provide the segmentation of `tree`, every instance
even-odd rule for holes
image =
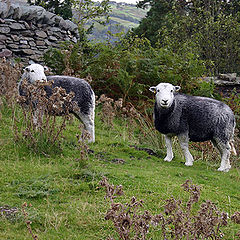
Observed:
[[[206,65],[211,72],[215,74],[221,72],[236,72],[240,73],[239,61],[240,53],[240,10],[240,2],[236,0],[169,0],[171,1],[163,0],[158,1],[148,0],[144,0],[139,2],[138,6],[143,8],[150,4],[151,7],[146,17],[141,22],[138,28],[134,30],[134,34],[143,35],[149,39],[153,46],[162,46],[167,47],[179,54],[184,54],[188,51],[191,51],[202,59],[206,61]]]
[[[41,6],[47,10],[56,14],[59,15],[65,19],[72,19],[72,0],[28,0],[28,3],[35,5]]]
[[[105,24],[108,21],[109,17],[110,6],[109,5],[109,0],[104,0],[100,2],[97,2],[97,3],[92,0],[72,0],[73,7],[74,11],[74,20],[81,28],[86,27],[86,23],[87,24],[91,25],[88,28],[88,32],[92,30],[93,27],[95,22],[97,22],[101,24]]]
[[[167,1],[168,0],[161,0],[157,1],[151,0],[144,0],[138,2],[137,7],[141,8],[145,8],[150,7],[150,10],[148,12],[146,17],[142,19],[139,26],[135,29],[134,28],[134,33],[139,36],[143,36],[149,39],[153,45],[157,42],[158,32],[162,27],[167,25],[167,21],[166,17],[168,14],[172,9],[173,3],[175,1],[171,0]]]

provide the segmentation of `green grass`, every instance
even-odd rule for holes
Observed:
[[[240,171],[237,165],[227,173],[221,173],[217,171],[219,163],[197,160],[192,167],[186,167],[177,148],[175,159],[170,163],[163,162],[163,157],[150,156],[146,152],[135,149],[129,145],[148,146],[147,142],[139,143],[138,137],[140,133],[131,129],[127,124],[126,120],[117,119],[112,126],[108,126],[100,120],[99,111],[96,115],[96,142],[88,145],[92,152],[84,160],[80,160],[80,150],[75,135],[79,130],[79,123],[76,119],[67,125],[62,151],[48,156],[35,153],[22,144],[15,143],[13,139],[11,111],[4,107],[0,124],[0,192],[0,206],[16,207],[20,209],[24,202],[31,203],[32,207],[27,208],[33,231],[41,240],[70,239],[106,239],[111,235],[116,237],[114,229],[111,223],[103,219],[109,206],[104,197],[104,190],[97,185],[102,176],[106,176],[111,184],[118,185],[123,185],[125,195],[121,197],[119,201],[126,202],[133,196],[144,201],[144,208],[155,214],[163,211],[164,200],[172,196],[186,201],[188,195],[179,186],[190,178],[193,183],[202,186],[200,203],[208,199],[214,202],[218,208],[231,214],[240,210]],[[21,213],[7,218],[0,215],[0,239],[31,239]],[[238,239],[234,236],[240,227],[230,222],[229,226],[222,228],[225,234],[224,239]],[[149,239],[162,239],[158,229],[152,228],[149,234]],[[118,164],[112,160],[118,158],[123,159],[125,164]],[[194,155],[201,155],[201,153],[194,151]],[[194,207],[196,211],[199,204]]]

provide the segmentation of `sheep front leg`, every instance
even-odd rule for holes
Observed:
[[[75,116],[80,119],[83,123],[84,124],[84,128],[89,135],[88,143],[89,142],[95,142],[95,127],[94,123],[95,111],[95,107],[91,108],[88,114],[84,114],[79,111],[80,112],[75,112]],[[84,139],[84,133],[81,138]]]
[[[167,155],[164,159],[164,161],[170,162],[171,160],[172,162],[173,157],[174,157],[172,149],[172,141],[171,137],[170,137],[166,135],[164,135],[165,137],[165,142],[167,150]]]
[[[178,135],[178,137],[180,145],[181,148],[185,157],[186,162],[185,163],[186,166],[192,166],[194,161],[192,156],[189,150],[189,146],[188,145],[189,139],[187,134],[180,134],[182,135]]]

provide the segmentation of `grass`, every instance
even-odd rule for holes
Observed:
[[[186,200],[188,196],[179,186],[190,178],[193,183],[201,186],[201,198],[200,203],[208,199],[214,202],[218,208],[231,214],[240,210],[239,204],[240,200],[240,174],[239,165],[234,166],[229,173],[221,173],[216,170],[220,162],[197,160],[192,167],[185,167],[178,147],[175,159],[170,163],[164,162],[161,150],[158,157],[150,155],[144,151],[137,150],[130,145],[148,146],[147,142],[139,142],[139,130],[130,128],[125,119],[115,119],[113,126],[108,126],[100,120],[100,111],[96,115],[96,142],[89,145],[90,153],[81,159],[80,147],[75,136],[79,131],[79,123],[76,119],[71,123],[67,124],[67,128],[64,133],[64,141],[62,151],[55,154],[46,155],[42,154],[37,154],[30,150],[23,144],[15,143],[13,139],[11,110],[3,108],[0,123],[0,192],[0,206],[16,207],[21,210],[23,202],[31,203],[32,207],[26,208],[33,232],[42,240],[69,239],[107,239],[110,235],[117,238],[112,223],[103,219],[109,206],[104,197],[104,191],[100,188],[98,183],[105,175],[111,184],[122,185],[126,195],[119,197],[119,201],[126,202],[133,196],[144,201],[144,208],[155,214],[163,211],[164,200],[172,196],[178,199]],[[0,217],[0,239],[22,240],[31,238],[20,210],[14,215]],[[239,229],[239,225],[230,222],[228,227],[221,228],[225,234],[224,239],[237,239],[236,234]],[[151,228],[148,239],[162,239],[159,230],[155,228]],[[201,156],[201,152],[194,150],[192,155]],[[199,205],[195,205],[196,212]]]

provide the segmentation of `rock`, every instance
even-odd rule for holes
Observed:
[[[57,41],[59,39],[55,38],[57,37],[51,36],[50,35],[49,40],[53,41]]]
[[[0,50],[1,55],[7,56],[20,57],[23,62],[27,62],[31,59],[38,62],[42,62],[42,57],[44,53],[50,47],[58,47],[60,41],[69,40],[76,43],[79,37],[77,25],[68,20],[65,20],[61,17],[53,13],[47,12],[44,8],[37,6],[30,6],[24,3],[24,4],[6,0],[7,1],[0,1]]]
[[[12,40],[16,42],[20,40],[19,36],[15,35],[11,35],[11,38],[14,39]]]
[[[68,29],[73,32],[78,29],[78,26],[71,21],[69,20],[65,20],[65,21],[67,24],[67,29]]]
[[[3,49],[0,53],[0,57],[8,57],[12,56],[12,51],[11,51],[7,49]]]
[[[10,33],[11,29],[10,28],[6,26],[7,27],[0,27],[0,33],[5,34]]]
[[[41,46],[45,45],[45,41],[41,41],[37,40],[36,43],[37,46]]]
[[[33,55],[34,54],[34,50],[30,49],[22,49],[22,52],[28,55]]]
[[[33,41],[29,41],[29,45],[34,47],[35,45],[36,47],[36,43]]]
[[[31,47],[30,46],[26,44],[21,44],[23,45],[19,45],[19,48],[23,49],[27,49]]]
[[[6,35],[4,35],[0,34],[0,40],[2,41],[3,39],[3,41],[8,39]]]
[[[18,49],[19,47],[19,45],[15,44],[10,44],[7,46],[14,49]]]
[[[20,40],[20,44],[23,44],[28,45],[28,41],[26,40]]]
[[[236,81],[237,74],[235,73],[229,73],[225,74],[219,74],[218,78],[222,80],[234,82]]]
[[[43,31],[36,31],[36,36],[40,37],[41,38],[47,38],[47,34]]]
[[[13,29],[17,30],[24,29],[24,26],[22,24],[18,23],[12,23],[10,26],[11,29]]]

